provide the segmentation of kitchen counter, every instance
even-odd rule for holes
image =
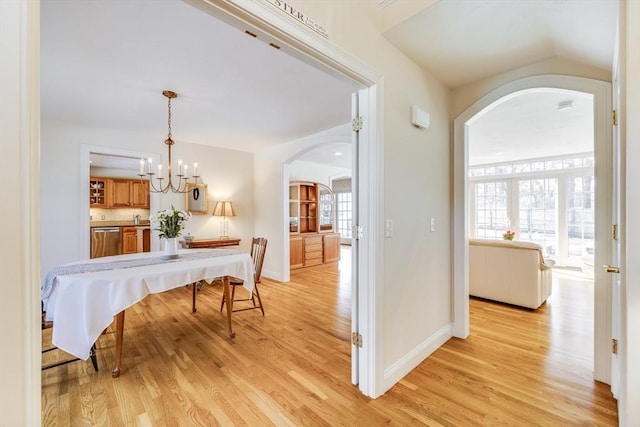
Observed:
[[[135,224],[133,220],[129,221],[90,221],[90,227],[108,227],[125,226],[150,227],[150,220],[141,220],[139,224]]]

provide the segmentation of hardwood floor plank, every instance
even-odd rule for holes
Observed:
[[[44,426],[94,425],[197,426],[376,426],[380,425],[453,426],[503,425],[508,426],[612,426],[617,424],[616,406],[607,386],[592,380],[592,285],[559,272],[552,298],[536,311],[471,298],[471,335],[467,340],[451,339],[379,399],[368,399],[350,383],[350,262],[294,271],[288,284],[263,279],[260,289],[266,312],[252,311],[234,313],[235,340],[228,337],[224,313],[219,312],[221,293],[220,286],[204,286],[198,294],[198,313],[191,313],[191,287],[186,287],[148,297],[127,311],[122,376],[114,380],[109,373],[115,359],[115,336],[111,329],[97,340],[100,371],[94,372],[90,362],[79,362],[42,372],[42,417]],[[53,360],[64,356],[46,355]]]

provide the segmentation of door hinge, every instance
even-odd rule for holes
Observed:
[[[618,225],[616,224],[615,223],[612,227],[612,236],[614,240],[618,240],[619,234]]]
[[[618,124],[617,110],[612,110],[612,124],[615,126],[619,125]]]
[[[352,123],[352,130],[355,132],[359,132],[363,127],[363,121],[362,117],[358,116],[358,117],[353,118]]]
[[[363,346],[363,342],[362,335],[356,332],[352,332],[351,341],[352,345],[353,345],[360,348]]]
[[[355,240],[359,240],[362,239],[363,235],[363,226],[362,226],[357,225],[352,227],[352,233],[353,237]]]
[[[612,339],[612,352],[613,354],[617,354],[618,352],[618,340],[616,339]]]

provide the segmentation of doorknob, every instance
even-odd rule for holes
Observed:
[[[608,265],[604,265],[603,267],[607,273],[620,273],[620,271],[619,267],[615,266]]]

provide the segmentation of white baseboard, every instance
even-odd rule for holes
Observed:
[[[421,343],[399,360],[384,370],[384,375],[383,386],[385,392],[394,385],[426,359],[430,355],[452,337],[452,325],[448,324],[442,328],[426,340]]]
[[[283,282],[283,278],[282,275],[272,271],[266,270],[263,269],[261,276],[273,280],[280,282]]]

